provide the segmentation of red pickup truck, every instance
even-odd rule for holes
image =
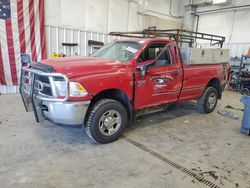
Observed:
[[[174,41],[166,39],[154,38],[142,38],[116,41],[108,44],[88,57],[69,57],[45,60],[40,63],[32,63],[30,66],[22,68],[20,92],[27,111],[34,111],[35,117],[38,122],[46,119],[59,124],[80,124],[85,126],[87,135],[94,141],[98,143],[109,143],[114,141],[120,137],[125,129],[133,120],[137,113],[145,109],[159,106],[191,100],[197,100],[199,109],[205,113],[209,113],[213,111],[217,104],[217,100],[221,99],[223,90],[227,82],[229,68],[227,63],[196,65],[183,65],[179,53],[179,49]]]

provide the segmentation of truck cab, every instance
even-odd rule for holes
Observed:
[[[52,59],[48,59],[38,63],[32,63],[30,66],[22,68],[20,91],[24,105],[27,111],[33,111],[37,122],[41,122],[45,119],[58,124],[78,125],[80,124],[84,126],[87,134],[92,141],[99,143],[109,143],[114,141],[120,137],[127,126],[132,123],[137,113],[147,109],[189,100],[197,100],[199,109],[206,113],[210,113],[215,109],[217,102],[222,96],[222,92],[227,82],[228,76],[228,67],[227,62],[213,64],[210,62],[200,65],[184,65],[181,60],[180,51],[176,41],[162,38],[135,38],[111,42],[90,56],[88,57],[75,57]]]

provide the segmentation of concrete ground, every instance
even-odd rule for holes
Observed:
[[[249,146],[250,138],[239,133],[242,115],[242,111],[230,110],[240,117],[239,121],[218,115],[217,110],[222,109],[228,104],[235,107],[243,108],[239,101],[241,95],[230,92],[224,92],[224,95],[217,108],[212,114],[201,114],[196,110],[195,103],[191,102],[180,104],[166,111],[144,116],[138,119],[134,125],[126,130],[123,137],[113,143],[105,145],[91,144],[80,128],[55,125],[49,122],[36,124],[32,113],[26,113],[23,106],[19,95],[0,95],[0,187],[44,187],[48,188],[61,187],[155,187],[181,188],[210,187],[217,185],[217,187],[250,187],[250,151]]]

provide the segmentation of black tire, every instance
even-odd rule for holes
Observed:
[[[213,112],[216,107],[218,100],[218,91],[213,87],[207,87],[204,92],[200,99],[197,100],[197,103],[199,111],[205,113],[209,113]],[[211,101],[211,96],[214,100],[214,102],[213,103],[209,102],[211,103],[208,102]]]
[[[107,144],[105,143],[110,143],[118,139],[122,134],[127,125],[127,112],[124,106],[119,102],[115,100],[109,99],[102,99],[93,104],[93,105],[89,114],[87,118],[86,125],[86,133],[90,139],[96,143]],[[108,128],[105,129],[105,120],[110,117],[111,117],[111,120],[110,126],[117,130],[111,135],[104,135],[107,134],[111,134]],[[119,121],[120,123],[114,123],[114,118],[112,120],[112,117],[107,113],[114,113],[114,117],[116,114],[118,120],[118,115],[119,117]],[[106,118],[102,121],[103,116],[104,117]],[[114,128],[115,124],[117,124],[116,127]]]

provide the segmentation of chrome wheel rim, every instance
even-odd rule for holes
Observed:
[[[208,100],[207,105],[209,109],[215,108],[214,107],[216,103],[216,99],[217,101],[215,93],[211,93],[209,97],[208,96]]]
[[[102,114],[102,115],[99,121],[99,129],[102,134],[106,136],[110,136],[116,133],[119,129],[121,125],[121,116],[119,112],[115,110],[109,110]]]

